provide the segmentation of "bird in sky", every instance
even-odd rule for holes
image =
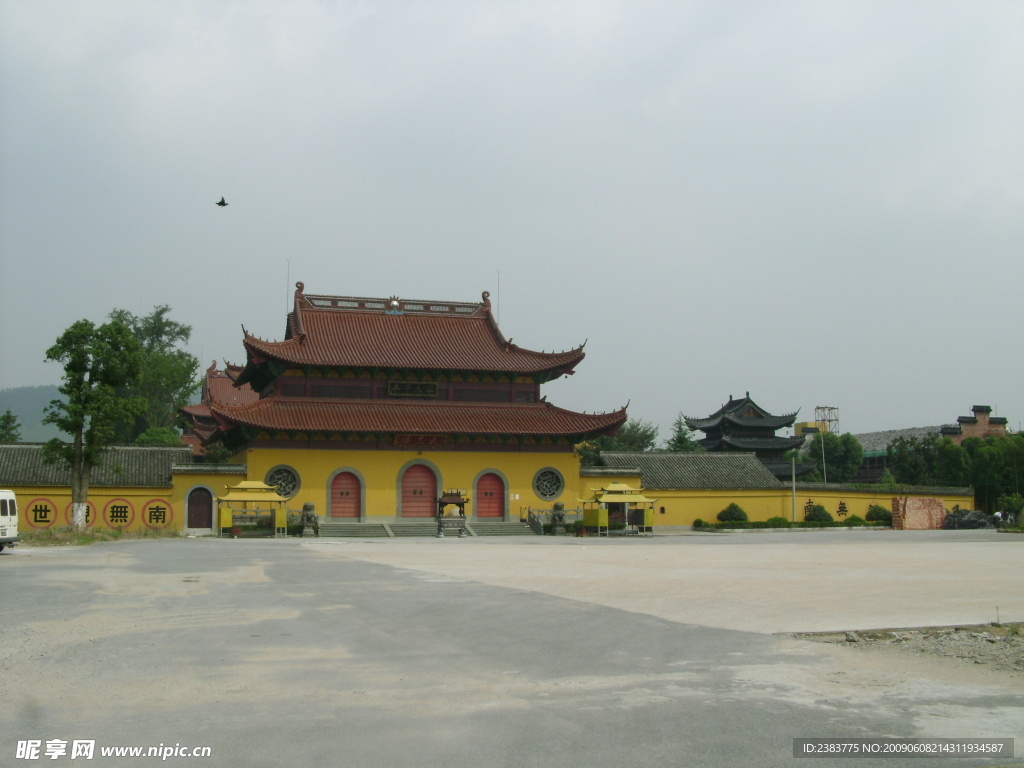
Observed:
[[[225,200],[223,196],[222,196],[219,202],[216,203],[217,206],[224,207],[228,205],[228,204]]]

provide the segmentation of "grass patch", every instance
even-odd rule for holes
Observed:
[[[123,531],[115,529],[85,530],[79,532],[70,527],[51,528],[40,530],[19,531],[20,545],[32,547],[59,546],[82,546],[100,542],[145,539],[178,538],[181,534],[176,530],[155,530]]]

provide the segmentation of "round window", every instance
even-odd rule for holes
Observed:
[[[549,467],[538,471],[534,478],[533,483],[535,493],[541,498],[545,500],[552,500],[558,497],[563,491],[565,487],[564,479],[561,473],[556,469]]]
[[[267,485],[273,486],[277,486],[277,493],[282,496],[291,498],[298,492],[300,485],[299,477],[295,470],[287,466],[278,466],[270,470],[267,474],[265,481]]]

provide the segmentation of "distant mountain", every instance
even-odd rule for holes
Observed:
[[[61,397],[57,386],[43,386],[18,387],[0,390],[0,415],[9,409],[17,418],[20,427],[22,442],[44,442],[64,435],[55,426],[42,424],[45,409],[51,401]]]

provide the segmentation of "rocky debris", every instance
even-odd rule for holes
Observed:
[[[794,636],[814,641],[841,644],[854,648],[882,647],[905,653],[926,654],[947,658],[957,663],[989,665],[990,669],[1015,673],[1024,672],[1024,623],[897,629],[848,631],[841,633],[799,633]]]
[[[978,510],[955,510],[946,515],[942,525],[944,529],[971,529],[998,528],[998,520],[993,516]]]

